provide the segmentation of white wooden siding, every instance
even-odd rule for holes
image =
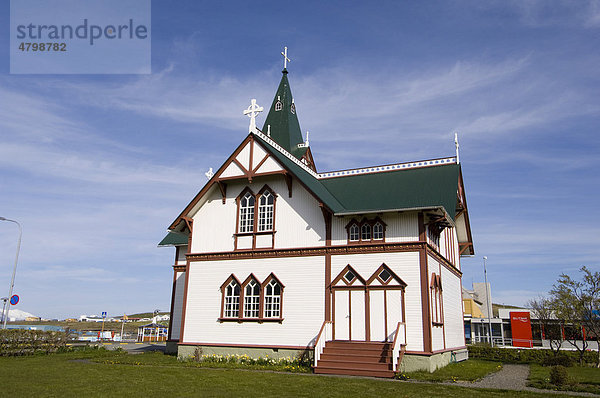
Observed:
[[[250,169],[250,163],[249,165],[250,155],[250,148],[252,144],[253,143],[249,142],[246,145],[240,152],[237,156],[236,159],[240,164],[248,170]]]
[[[419,240],[418,231],[418,221],[416,212],[405,213],[391,212],[379,216],[387,225],[385,233],[385,241],[394,243],[401,242],[411,242]],[[346,216],[342,217],[333,217],[332,224],[332,245],[346,245],[348,241],[346,226],[353,218],[360,222],[364,216]],[[369,215],[365,218],[372,219],[376,215]]]
[[[194,343],[207,343],[265,345],[306,346],[316,337],[324,319],[324,257],[295,257],[282,259],[259,259],[194,262],[190,265],[189,285],[187,300],[184,336],[183,342]],[[232,273],[242,282],[252,273],[262,282],[266,279],[272,271],[285,287],[283,292],[282,313],[284,320],[281,324],[269,322],[260,324],[256,322],[219,322],[221,306],[221,285]]]
[[[269,172],[280,171],[284,169],[279,165],[279,163],[273,159],[273,157],[269,157],[261,166],[256,172],[257,173],[265,173]]]
[[[176,274],[175,291],[173,305],[173,312],[171,315],[171,339],[175,340],[179,340],[180,334],[180,329],[182,317],[182,310],[185,280],[185,272],[177,272]]]
[[[430,296],[430,307],[429,305],[430,318],[433,323],[434,315],[432,310],[435,297],[432,297],[430,288],[432,272],[436,274],[436,275],[440,275],[440,265],[438,261],[431,256],[428,256],[428,284],[427,288]],[[444,350],[444,334],[443,327],[439,326],[432,326],[432,351]],[[444,286],[445,281],[442,276],[442,286]]]
[[[222,172],[221,177],[226,177],[245,176],[244,172],[237,164],[232,162],[228,165],[226,169]]]
[[[449,271],[442,267],[442,281],[443,291],[444,313],[444,317],[446,340],[446,348],[451,348],[462,347],[465,345],[464,332],[464,325],[462,307],[461,282],[460,278]]]
[[[222,198],[219,190],[212,190],[208,193],[209,197],[193,216],[194,222],[191,253],[233,251],[236,228],[237,207],[236,198],[245,187],[249,187],[255,194],[266,184],[274,190],[277,195],[275,210],[275,248],[315,247],[325,245],[325,225],[322,213],[315,198],[296,181],[293,182],[293,196],[289,198],[287,186],[282,176],[256,177],[251,185],[244,181],[228,182],[226,204],[222,204]],[[238,248],[251,248],[250,244],[242,239],[238,241]]]
[[[419,253],[415,252],[406,252],[404,253],[378,253],[343,255],[336,255],[332,256],[331,264],[331,270],[332,279],[336,277],[346,265],[350,264],[364,279],[368,279],[377,269],[383,262],[407,284],[405,291],[407,347],[408,351],[423,351],[423,330],[421,306],[421,299],[419,263]]]
[[[264,158],[267,154],[265,150],[259,144],[255,144],[253,150],[253,159],[252,170],[256,168],[256,167]]]

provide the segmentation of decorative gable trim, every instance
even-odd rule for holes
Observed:
[[[364,288],[367,283],[363,277],[349,264],[338,274],[338,275],[331,283],[331,288],[342,287],[355,287]],[[353,277],[349,282],[346,276],[348,273],[352,273]]]
[[[397,287],[404,290],[407,285],[400,277],[396,274],[383,262],[380,267],[375,271],[367,281],[367,284],[371,287],[373,287],[373,282],[377,281],[383,286],[390,288]],[[382,276],[385,270],[389,276],[389,278],[385,279]]]

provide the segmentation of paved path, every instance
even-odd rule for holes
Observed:
[[[585,396],[598,397],[595,394],[582,392],[558,391],[549,390],[527,387],[527,379],[529,375],[529,365],[513,364],[504,364],[500,371],[493,373],[474,383],[468,382],[458,382],[452,384],[475,388],[486,388],[510,390],[527,391],[549,394],[559,394],[577,396]]]

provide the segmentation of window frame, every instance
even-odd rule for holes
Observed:
[[[262,302],[263,306],[261,310],[261,320],[263,321],[267,320],[272,321],[279,321],[279,322],[283,321],[283,302],[284,290],[285,286],[281,282],[272,272],[265,280],[262,285],[263,298]],[[279,301],[279,317],[269,317],[265,316],[266,312],[266,288],[273,280],[278,284],[280,288]]]
[[[235,320],[239,319],[240,315],[240,310],[241,306],[240,305],[242,293],[242,285],[240,281],[236,278],[234,274],[231,274],[220,287],[221,293],[221,313],[219,319],[226,320]],[[227,299],[226,293],[227,287],[232,283],[230,282],[235,282],[239,286],[240,290],[238,294],[238,316],[226,316],[227,310],[227,302],[226,297]]]
[[[431,275],[430,291],[431,311],[431,321],[433,326],[440,327],[444,325],[443,302],[443,293],[441,280],[441,276],[433,272]]]
[[[386,238],[386,234],[387,224],[378,216],[372,219],[363,218],[360,222],[355,218],[352,218],[345,227],[347,232],[347,240],[348,244],[357,244],[376,243],[380,243],[385,242]],[[379,223],[381,225],[382,231],[381,230],[382,238],[375,238],[375,233],[374,226]],[[363,238],[363,228],[369,228],[369,238]],[[353,239],[353,228],[358,228],[358,239]]]
[[[260,318],[260,313],[262,298],[262,289],[260,281],[253,275],[255,274],[250,274],[241,286],[241,300],[240,306],[242,307],[240,310],[240,318],[247,320],[252,319],[256,320]],[[256,317],[246,316],[246,289],[253,281],[258,288],[258,308],[254,311],[258,312]]]
[[[285,287],[273,272],[262,282],[252,273],[242,282],[232,273],[220,287],[221,293],[221,310],[218,322],[256,322],[260,323],[267,322],[275,322],[282,323],[284,319],[283,316],[283,307],[284,291]],[[280,291],[278,303],[279,307],[279,316],[265,317],[266,297],[266,287],[273,282],[279,285]],[[246,316],[246,297],[245,290],[252,282],[256,283],[259,288],[258,317]],[[233,281],[239,286],[238,305],[237,316],[226,316],[227,299],[226,292],[227,288]]]
[[[257,249],[256,244],[256,235],[271,235],[271,246],[263,246],[258,248],[263,249],[270,249],[274,248],[274,237],[276,232],[275,227],[276,219],[277,193],[266,184],[255,194],[249,187],[245,187],[236,198],[237,213],[236,214],[236,227],[234,235],[234,251],[245,251]],[[266,191],[273,197],[272,212],[271,229],[259,231],[260,213],[260,201]],[[242,225],[241,220],[242,207],[241,206],[243,198],[248,195],[252,195],[254,199],[253,220],[253,228],[250,230],[242,232],[240,229]],[[240,249],[238,247],[238,238],[245,236],[252,236],[252,242],[251,247]]]

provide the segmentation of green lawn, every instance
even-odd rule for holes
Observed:
[[[567,368],[568,374],[576,383],[575,385],[563,386],[558,389],[573,391],[588,392],[600,394],[600,369],[592,367],[583,367],[575,366]],[[530,373],[529,377],[530,385],[537,388],[555,389],[556,387],[550,383],[550,367],[544,367],[533,363],[530,367]]]
[[[419,380],[436,382],[453,381],[474,381],[480,379],[493,372],[499,371],[503,366],[500,362],[472,359],[464,361],[450,364],[432,373],[426,372],[415,372],[407,373],[408,379],[412,379]]]
[[[32,396],[47,397],[144,396],[206,396],[210,397],[233,396],[262,397],[266,396],[331,397],[365,396],[390,397],[445,397],[450,396],[479,397],[484,393],[487,397],[539,397],[544,395],[529,393],[504,392],[495,390],[481,390],[437,384],[411,383],[390,380],[344,377],[327,377],[314,375],[252,371],[236,369],[214,369],[189,367],[170,362],[173,358],[165,356],[160,359],[154,354],[148,357],[144,354],[136,356],[99,350],[24,357],[0,357],[0,382],[3,396],[21,397]],[[123,362],[125,358],[132,359],[132,364],[114,363],[110,362]],[[145,365],[135,365],[144,361]]]

